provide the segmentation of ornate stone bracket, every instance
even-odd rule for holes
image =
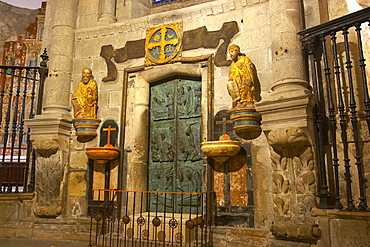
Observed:
[[[274,221],[271,229],[276,238],[295,239],[299,239],[300,241],[315,242],[319,236],[320,231],[314,221],[312,213],[316,205],[315,195],[316,191],[316,177],[314,155],[308,138],[306,134],[301,128],[291,127],[272,130],[268,136],[268,140],[271,147],[271,163],[273,171],[272,179],[273,183]]]
[[[61,186],[64,170],[58,150],[60,149],[59,140],[55,139],[37,139],[32,142],[32,146],[37,155],[36,164],[36,172],[35,181],[36,185],[35,187],[37,195],[37,205],[35,209],[35,213],[38,217],[47,218],[54,218],[60,215],[62,211],[61,200],[60,196],[61,192]]]

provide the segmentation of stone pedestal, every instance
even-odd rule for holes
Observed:
[[[243,139],[249,140],[257,138],[261,133],[262,131],[260,124],[261,126],[261,115],[255,110],[254,106],[252,107],[243,107],[235,108],[231,109],[228,113],[230,115],[230,119],[233,123],[233,129],[236,135],[242,138]]]
[[[30,140],[32,143],[32,147],[36,154],[35,181],[36,203],[35,213],[38,217],[47,218],[55,218],[62,214],[65,203],[62,195],[66,192],[66,188],[64,185],[66,179],[65,174],[65,168],[68,163],[68,157],[67,153],[69,148],[69,138],[71,126],[71,122],[65,119],[45,118],[39,116],[39,118],[26,120],[26,125],[31,129]]]
[[[98,128],[101,121],[100,119],[76,118],[72,120],[72,121],[76,131],[77,140],[82,143],[84,143],[93,140],[97,135],[97,128]]]
[[[272,67],[274,82],[271,88],[272,92],[256,104],[256,108],[262,116],[262,129],[267,137],[270,148],[270,154],[272,174],[272,185],[274,212],[271,231],[275,238],[293,241],[298,241],[310,243],[315,243],[319,237],[320,231],[313,216],[313,211],[316,206],[316,190],[317,186],[316,175],[316,167],[312,145],[313,127],[313,119],[312,115],[314,104],[310,86],[307,81],[305,72],[306,64],[302,52],[302,47],[299,37],[296,33],[302,29],[302,11],[301,1],[293,1],[269,0],[270,10],[271,32],[272,41],[271,46],[273,60]]]

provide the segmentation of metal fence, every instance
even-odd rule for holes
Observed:
[[[213,202],[214,192],[195,193],[142,191],[100,190],[93,190],[94,206],[90,207],[91,213],[90,236],[89,247],[107,246],[112,247],[118,247],[141,246],[145,247],[154,246],[212,246]]]
[[[29,130],[24,124],[24,120],[32,118],[37,114],[41,114],[42,92],[44,79],[47,75],[46,61],[47,59],[46,50],[42,56],[41,67],[0,66],[0,107],[1,105],[0,117],[0,192],[28,192],[33,191],[34,177],[34,166],[28,164],[32,164],[31,155],[31,147],[29,141]]]
[[[319,173],[320,186],[319,195],[320,200],[319,207],[340,209],[365,211],[368,207],[366,192],[369,183],[366,179],[370,174],[369,160],[370,140],[369,134],[370,126],[370,101],[368,92],[370,71],[365,62],[370,59],[370,31],[369,26],[370,8],[368,8],[305,30],[299,33],[302,37],[302,41],[308,53],[308,60],[310,68],[310,78],[314,93],[315,105],[314,113],[316,133],[316,147],[317,160],[320,168]]]

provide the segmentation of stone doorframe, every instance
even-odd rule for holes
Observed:
[[[124,75],[121,118],[121,126],[120,143],[123,143],[123,154],[120,161],[121,167],[119,174],[119,180],[118,188],[133,191],[147,191],[147,171],[149,152],[148,144],[149,134],[149,101],[150,83],[175,76],[183,76],[200,77],[202,85],[202,96],[201,100],[202,114],[202,141],[211,140],[213,118],[214,81],[213,70],[214,66],[213,61],[213,55],[206,55],[204,56],[184,59],[179,63],[161,65],[150,67],[141,66],[124,69]],[[202,191],[208,191],[212,189],[212,175],[207,164],[206,158],[204,155],[202,164],[203,164]]]

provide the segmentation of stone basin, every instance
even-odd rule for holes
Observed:
[[[240,150],[240,143],[241,142],[237,141],[230,140],[230,136],[224,134],[220,137],[219,141],[212,141],[202,142],[201,145],[201,150],[207,157],[211,157],[212,158],[217,162],[223,162],[227,161],[230,157],[235,156]]]
[[[105,163],[110,160],[112,160],[118,157],[119,153],[119,149],[114,147],[111,145],[106,145],[103,147],[87,147],[86,150],[86,155],[91,159],[95,160],[99,163]]]

